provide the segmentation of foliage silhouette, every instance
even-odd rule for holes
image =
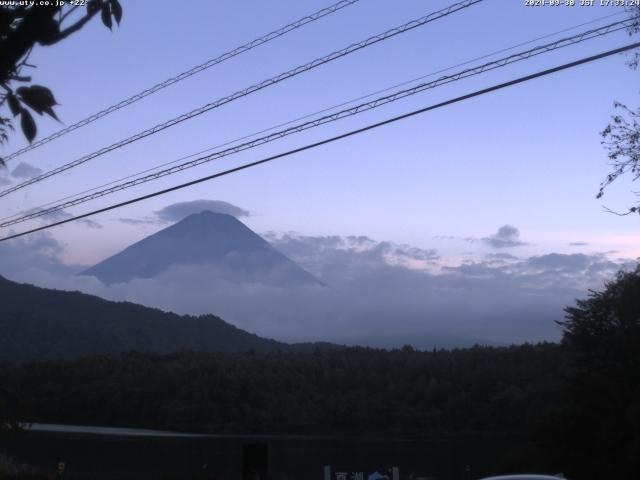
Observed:
[[[49,5],[34,5],[27,2],[16,2],[12,5],[0,5],[0,90],[0,107],[6,106],[13,117],[20,117],[20,126],[25,136],[30,143],[35,139],[37,132],[36,123],[31,112],[35,112],[39,115],[46,114],[53,118],[58,119],[53,109],[57,104],[54,95],[47,87],[31,83],[31,77],[23,74],[23,69],[34,67],[27,61],[32,50],[36,45],[47,46],[54,45],[80,30],[96,15],[100,13],[103,24],[111,30],[113,17],[118,25],[122,18],[122,8],[118,0],[88,0],[84,14],[77,15],[82,11],[81,6],[62,2],[45,2]],[[0,115],[0,144],[8,142],[10,132],[14,130],[12,118]],[[16,88],[15,83],[23,85]]]
[[[586,480],[604,478],[639,478],[640,472],[640,335],[640,266],[631,272],[620,272],[615,280],[609,283],[603,292],[592,292],[589,298],[577,301],[576,306],[567,308],[562,345],[567,355],[568,367],[566,380],[565,427],[566,443],[569,447],[565,453],[570,464],[570,473]]]
[[[608,150],[608,157],[611,162],[612,170],[601,184],[596,198],[602,198],[607,187],[623,175],[630,174],[633,181],[640,179],[640,107],[634,110],[619,102],[615,102],[614,107],[620,112],[613,116],[610,123],[601,133],[603,146]],[[626,7],[633,22],[628,28],[629,35],[640,34],[640,5]],[[637,69],[640,63],[640,54],[637,50],[628,64],[630,68]],[[610,212],[620,215],[628,215],[634,213],[640,213],[640,207],[633,206],[623,213],[619,213],[606,209]]]

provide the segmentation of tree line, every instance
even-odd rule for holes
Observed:
[[[489,436],[514,435],[523,439],[523,455],[529,455],[533,444],[541,469],[561,471],[585,480],[608,478],[635,479],[640,471],[640,269],[622,273],[601,292],[594,292],[567,309],[562,342],[502,347],[477,346],[465,349],[418,351],[408,346],[394,350],[365,348],[317,349],[311,353],[286,351],[218,353],[185,351],[167,354],[133,352],[76,359],[0,364],[0,384],[5,392],[0,397],[0,414],[3,418],[58,423],[150,428],[195,432],[232,433],[433,436],[477,433]]]

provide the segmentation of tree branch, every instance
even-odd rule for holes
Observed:
[[[55,43],[78,31],[97,14],[99,10],[95,10],[89,14],[89,12],[83,17],[75,23],[59,33],[51,43]]]
[[[73,5],[68,11],[61,15],[59,23],[59,25],[62,25],[62,22],[72,13],[80,6],[76,5]]]
[[[9,75],[15,72],[15,68],[18,63],[43,36],[43,26],[51,26],[53,21],[57,25],[53,17],[59,11],[60,7],[40,6],[39,7],[30,9],[25,15],[23,19],[14,31],[10,33],[4,41],[0,42],[0,49],[3,53],[0,57],[0,82],[6,81]]]
[[[603,206],[603,210],[607,213],[613,214],[617,216],[627,216],[633,213],[636,213],[637,209],[636,207],[631,207],[628,211],[623,213],[614,211],[605,206]]]

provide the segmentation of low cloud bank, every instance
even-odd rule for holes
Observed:
[[[33,283],[44,287],[82,291],[113,300],[126,300],[180,313],[198,314],[213,313],[244,329],[284,341],[327,341],[390,347],[411,344],[420,348],[462,346],[475,343],[508,343],[559,339],[560,329],[554,322],[562,319],[564,307],[585,296],[589,288],[598,289],[626,264],[611,261],[603,254],[551,254],[522,258],[504,253],[491,253],[480,260],[451,267],[444,265],[437,251],[378,241],[362,236],[339,237],[331,236],[318,237],[268,234],[267,238],[274,246],[324,282],[328,287],[279,287],[262,283],[240,283],[223,270],[207,265],[177,266],[152,279],[140,279],[107,287],[93,277],[75,275],[82,268],[64,265],[58,260],[63,248],[49,235],[37,235],[0,245],[0,274],[17,281]]]

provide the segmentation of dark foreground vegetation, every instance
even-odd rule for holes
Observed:
[[[147,354],[134,353],[30,363],[5,363],[0,365],[0,384],[3,390],[0,412],[7,421],[18,418],[42,422],[153,428],[171,430],[218,433],[317,434],[370,436],[376,435],[442,438],[451,435],[482,435],[489,439],[512,435],[525,440],[520,455],[548,471],[562,471],[577,479],[640,479],[640,270],[621,274],[601,293],[594,293],[567,310],[562,343],[418,352],[409,347],[391,351],[362,348],[333,350],[317,349],[314,353],[276,352]]]
[[[155,428],[169,430],[222,433],[354,433],[427,435],[451,432],[517,432],[537,426],[559,403],[562,351],[556,344],[505,348],[476,348],[452,351],[418,352],[408,347],[394,351],[357,348],[311,354],[272,353],[266,354],[183,353],[164,355],[130,353],[112,357],[94,357],[68,362],[35,363],[2,367],[0,383],[20,386],[20,397],[28,402],[34,420],[61,423]]]
[[[164,430],[245,434],[312,434],[357,437],[353,442],[343,441],[345,449],[368,456],[373,445],[362,444],[361,438],[406,438],[423,440],[398,445],[391,442],[384,448],[396,450],[395,462],[401,462],[402,449],[423,449],[447,458],[441,472],[451,472],[450,450],[456,452],[468,462],[468,453],[482,444],[491,455],[473,460],[474,468],[498,466],[505,463],[513,468],[533,468],[554,471],[555,462],[543,449],[543,434],[560,406],[562,351],[557,344],[542,344],[503,348],[480,347],[450,351],[418,352],[409,347],[392,351],[357,348],[311,353],[201,353],[185,352],[169,355],[132,353],[75,360],[9,365],[1,367],[0,383],[20,387],[19,399],[28,406],[32,421],[71,424],[154,428]],[[309,442],[308,448],[330,455],[332,451],[323,442]],[[298,452],[310,462],[316,458],[308,452]],[[497,445],[509,445],[507,456]],[[434,459],[424,459],[424,465],[434,466]],[[315,478],[321,476],[320,463]]]

